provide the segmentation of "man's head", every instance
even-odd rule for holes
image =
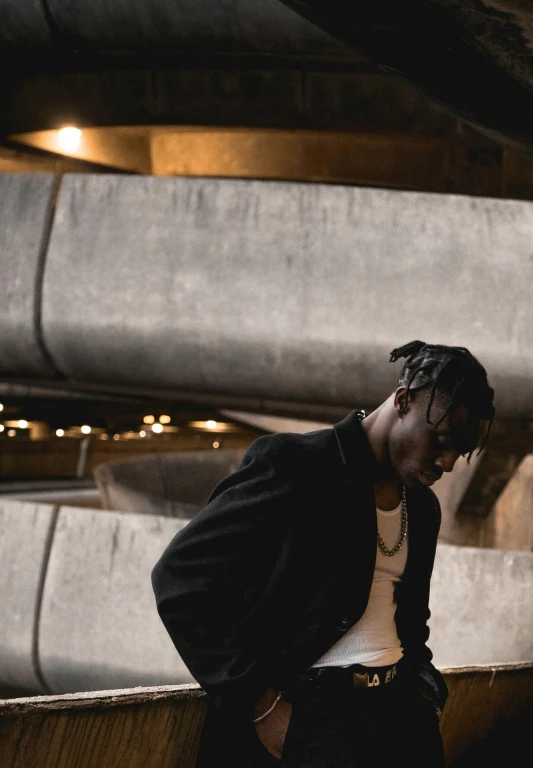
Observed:
[[[394,397],[395,416],[389,433],[388,444],[390,460],[397,477],[409,487],[420,485],[431,485],[445,472],[451,471],[458,457],[463,455],[470,459],[474,451],[480,452],[486,443],[494,417],[493,390],[488,384],[486,371],[476,358],[465,348],[426,344],[420,341],[413,341],[392,351],[390,361],[394,362],[400,358],[406,358]]]

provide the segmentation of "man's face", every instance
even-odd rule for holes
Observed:
[[[440,478],[444,472],[451,472],[459,456],[468,454],[477,447],[488,425],[487,421],[472,422],[469,418],[469,409],[462,404],[455,408],[450,418],[446,417],[438,427],[428,424],[426,415],[429,395],[424,392],[411,396],[406,403],[405,388],[400,388],[396,394],[395,401],[396,419],[389,437],[389,451],[392,465],[398,477],[407,487],[430,486]],[[431,420],[436,423],[445,411],[449,401],[436,400],[432,405]]]

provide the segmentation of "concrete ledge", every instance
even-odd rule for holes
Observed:
[[[102,505],[105,509],[190,519],[207,503],[209,496],[217,483],[238,469],[246,449],[222,449],[215,451],[185,451],[162,454],[153,454],[121,461],[107,462],[99,465],[93,473],[102,499]]]

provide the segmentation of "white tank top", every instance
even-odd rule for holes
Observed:
[[[394,619],[396,608],[394,601],[394,586],[402,577],[407,559],[408,535],[400,549],[394,556],[384,556],[376,542],[377,552],[375,569],[367,608],[359,621],[349,630],[320,658],[315,662],[314,667],[346,666],[357,663],[369,666],[384,666],[396,663],[403,654]],[[377,509],[378,529],[388,549],[393,549],[399,538],[401,527],[401,504],[396,509],[388,511]]]

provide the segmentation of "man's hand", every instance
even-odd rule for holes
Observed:
[[[278,759],[281,759],[282,752],[292,711],[292,705],[281,697],[271,713],[267,715],[264,719],[255,724],[255,726],[258,737],[268,752]],[[254,718],[262,715],[270,708],[275,700],[277,695],[276,691],[272,689],[268,689],[264,695],[256,704],[254,708]]]

